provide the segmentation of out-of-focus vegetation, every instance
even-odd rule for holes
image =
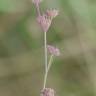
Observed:
[[[58,59],[57,56],[54,60],[54,63],[50,71],[50,73],[48,77],[48,81],[47,86],[55,89],[57,93],[56,92],[57,96],[96,96],[96,41],[96,0],[44,0],[41,5],[43,11],[46,8],[54,7],[60,10],[59,15],[53,22],[52,25],[47,34],[48,36],[48,42],[49,44],[53,44],[59,47],[61,51],[61,55]],[[30,0],[0,0],[0,96],[37,96],[41,95],[39,93],[42,87],[44,70],[44,66],[43,45],[43,33],[36,21],[36,11]]]

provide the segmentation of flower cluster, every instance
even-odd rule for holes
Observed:
[[[51,24],[51,20],[45,15],[41,15],[43,16],[39,16],[38,15],[37,20],[41,27],[44,32],[47,32]]]
[[[47,32],[50,26],[52,21],[54,17],[55,18],[58,15],[58,10],[56,10],[54,9],[54,10],[47,10],[45,14],[36,18],[39,18],[39,21],[40,21],[39,24],[40,24],[44,32]],[[41,22],[41,23],[40,23]],[[42,26],[43,25],[43,26]]]
[[[53,89],[51,88],[46,88],[41,91],[41,96],[54,96],[54,92],[55,93]]]
[[[53,54],[55,56],[59,56],[60,54],[60,53],[59,49],[53,46],[49,45],[47,47],[50,54]]]
[[[37,17],[37,20],[43,30],[43,32],[47,32],[51,24],[53,18],[55,18],[58,14],[58,10],[54,9],[52,10],[47,10],[45,14],[42,15]]]

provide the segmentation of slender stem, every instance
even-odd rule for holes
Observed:
[[[44,77],[44,82],[43,89],[45,89],[47,78],[48,72],[46,70]]]
[[[44,45],[45,49],[44,47],[45,53],[45,73],[47,70],[47,39],[46,32],[44,32]]]
[[[47,68],[46,73],[45,71],[44,82],[43,90],[45,88],[47,79],[48,73],[50,68],[52,64],[53,59],[53,55],[51,55]]]
[[[44,80],[44,84],[43,88],[45,88],[46,81],[47,75],[47,39],[46,32],[44,32],[44,50],[45,62],[45,73]]]
[[[36,5],[37,15],[40,16],[41,16],[40,8],[38,4]]]

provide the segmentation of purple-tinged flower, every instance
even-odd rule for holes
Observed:
[[[53,19],[54,18],[59,14],[59,11],[55,9],[51,9],[46,11],[47,16],[48,16]]]
[[[32,0],[33,4],[37,5],[36,6],[40,4],[42,1],[43,0]]]
[[[41,15],[43,16],[39,16],[38,15],[37,20],[44,32],[47,32],[51,24],[51,22],[52,20],[45,15]]]
[[[54,92],[55,93],[53,89],[51,88],[44,88],[41,92],[41,96],[54,96]]]
[[[61,55],[60,54],[60,50],[57,48],[53,46],[49,45],[48,44],[47,48],[50,54],[57,56]]]

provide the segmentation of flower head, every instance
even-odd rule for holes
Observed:
[[[41,15],[43,16],[38,16],[37,19],[38,22],[42,28],[44,32],[47,32],[51,24],[51,19],[46,16],[47,15]]]
[[[33,4],[38,5],[40,4],[42,0],[32,0]]]
[[[54,96],[54,92],[55,93],[53,89],[49,88],[44,88],[41,92],[41,96]]]
[[[46,11],[47,16],[48,16],[53,19],[54,18],[58,15],[59,11],[55,9],[51,9]]]
[[[61,55],[60,54],[60,50],[57,48],[53,46],[49,45],[48,44],[47,48],[50,54],[57,56]]]

